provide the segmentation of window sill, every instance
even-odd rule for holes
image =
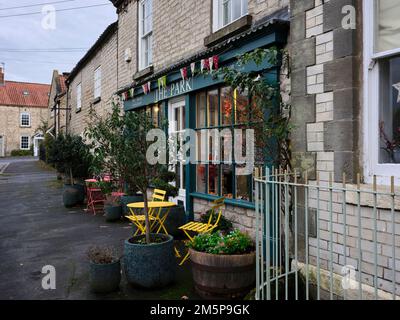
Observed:
[[[242,31],[243,31],[248,28],[252,25],[252,16],[250,15],[246,15],[229,24],[208,36],[204,39],[204,44],[207,48],[208,47],[212,46]]]
[[[253,203],[241,200],[229,199],[225,199],[225,204],[236,207],[239,207],[252,210],[255,210],[255,204]],[[204,200],[213,201],[221,197],[212,195],[195,192],[190,194],[191,197]]]
[[[31,128],[31,126],[20,126],[20,128]]]
[[[75,113],[77,113],[81,112],[82,108],[78,108],[80,109],[76,109]]]
[[[139,71],[133,76],[133,80],[138,80],[147,76],[151,75],[153,73],[154,69],[152,65],[148,67],[147,67],[144,69]]]
[[[94,105],[100,102],[101,101],[101,97],[98,97],[96,98],[92,101],[93,106]]]

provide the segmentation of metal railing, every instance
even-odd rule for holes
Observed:
[[[391,178],[391,185],[387,187],[377,187],[376,176],[372,185],[362,185],[358,174],[356,184],[347,184],[345,173],[341,183],[333,183],[332,173],[326,175],[326,181],[321,181],[319,173],[311,182],[306,173],[290,172],[286,170],[266,168],[265,176],[255,179],[257,278],[256,299],[276,300],[303,299],[399,299],[400,288],[400,211],[399,195],[395,191],[394,178]]]

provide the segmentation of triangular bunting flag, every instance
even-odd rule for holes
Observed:
[[[186,80],[187,78],[187,67],[184,67],[180,69],[182,80]]]
[[[207,60],[209,61],[210,71],[213,70],[213,64],[214,62],[213,57],[211,57]]]
[[[219,58],[216,54],[214,57],[213,55],[213,60],[214,70],[218,70],[219,66]]]
[[[148,86],[147,84],[143,84],[142,87],[144,94],[145,94],[147,95],[148,93],[147,85]]]
[[[129,90],[130,96],[132,99],[134,96],[134,88],[132,88]]]
[[[191,72],[192,78],[195,74],[195,70],[196,64],[197,63],[193,62],[191,64]]]

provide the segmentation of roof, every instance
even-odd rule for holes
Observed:
[[[117,91],[118,94],[136,85],[139,85],[148,81],[157,79],[162,76],[187,65],[194,61],[197,61],[213,54],[218,54],[236,46],[240,41],[263,33],[269,27],[273,25],[283,26],[284,28],[288,28],[290,23],[289,8],[285,7],[257,21],[250,29],[238,34],[211,47],[203,50],[193,55],[165,68],[134,84],[128,85],[122,88]]]
[[[0,105],[13,106],[34,107],[43,108],[47,108],[50,90],[50,85],[46,84],[32,83],[23,82],[5,81],[5,85],[0,87]],[[28,94],[24,94],[25,91]]]
[[[80,61],[78,62],[69,75],[67,79],[67,83],[70,83],[76,76],[79,72],[86,64],[95,54],[100,47],[109,39],[109,37],[115,33],[118,27],[118,21],[116,21],[108,26],[91,48],[90,48]]]

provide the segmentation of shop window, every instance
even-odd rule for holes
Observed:
[[[152,14],[153,16],[152,0],[143,0],[139,2],[139,56],[139,65],[140,71],[152,65],[153,35],[153,21]]]
[[[218,30],[235,21],[244,16],[248,13],[248,0],[213,0],[213,30],[214,32]]]
[[[240,92],[227,87],[223,87],[212,91],[198,93],[196,99],[197,158],[198,162],[196,170],[196,192],[251,202],[253,197],[252,192],[252,174],[243,175],[244,163],[235,163],[232,153],[233,145],[240,143],[244,144],[242,150],[246,150],[245,132],[243,135],[244,140],[235,142],[234,129],[246,129],[249,125],[249,113],[245,111],[250,109],[250,100],[248,97],[248,91]],[[218,130],[220,140],[216,144],[214,130]]]

